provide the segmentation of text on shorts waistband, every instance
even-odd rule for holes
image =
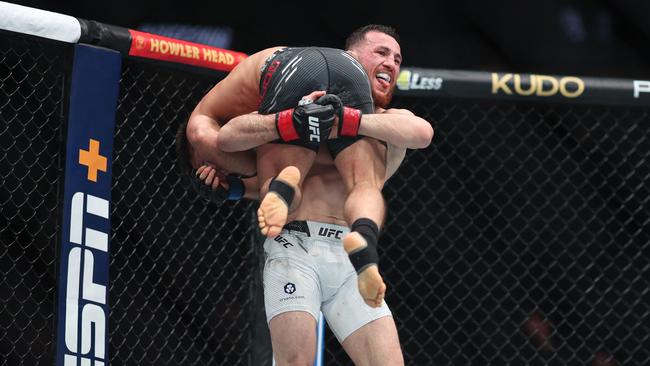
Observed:
[[[333,240],[341,240],[343,236],[349,232],[349,228],[340,225],[323,223],[311,221],[298,220],[300,221],[293,221],[287,224],[283,228],[284,230],[288,230],[301,232],[311,237],[320,237]]]

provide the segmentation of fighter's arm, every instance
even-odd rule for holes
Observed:
[[[256,160],[254,151],[225,152],[218,144],[218,138],[221,128],[233,117],[256,110],[258,102],[259,67],[268,55],[278,48],[271,48],[259,52],[247,58],[240,63],[205,95],[195,107],[185,127],[185,138],[176,140],[178,142],[186,138],[189,162],[193,169],[187,173],[191,175],[189,182],[204,198],[219,203],[226,199],[249,198],[254,199],[257,195],[257,178],[241,179],[228,173],[237,173],[249,176],[256,175]]]
[[[227,123],[232,117],[248,113],[256,109],[258,99],[257,84],[258,80],[254,71],[260,56],[253,55],[242,62],[222,80],[213,87],[197,104],[189,118],[187,126],[187,137],[193,149],[196,160],[192,163],[195,167],[205,162],[218,166],[227,171],[250,175],[255,173],[255,159],[253,153],[242,150],[235,154],[224,151],[218,143],[218,136],[223,125]]]
[[[249,113],[232,118],[227,125],[222,127],[218,137],[218,143],[221,149],[228,152],[242,151],[252,149],[280,138],[276,125],[276,118],[275,114],[264,115],[256,113]]]
[[[231,192],[231,183],[235,183],[238,187],[234,188],[241,191],[234,194],[237,196],[243,198],[255,200],[259,199],[259,184],[257,176],[239,179],[239,178],[232,179],[224,172],[220,170],[215,166],[207,165],[203,165],[198,168],[195,174],[205,187],[201,189],[210,194],[206,196],[211,196],[215,194],[219,195],[218,192],[227,197]],[[220,198],[216,200],[222,200],[225,198]]]
[[[358,134],[390,143],[400,148],[418,149],[427,147],[431,142],[434,132],[429,122],[404,109],[389,109],[382,113],[364,114],[361,118]],[[276,125],[275,115],[264,115],[253,113],[232,118],[228,124],[222,127],[219,136],[219,147],[225,151],[241,151],[253,148],[280,138]],[[336,137],[334,132],[332,137]]]
[[[252,149],[264,144],[277,140],[290,141],[298,140],[309,141],[311,134],[308,121],[313,117],[317,119],[321,132],[331,129],[334,118],[334,109],[328,105],[320,105],[315,102],[308,105],[300,105],[281,112],[266,115],[255,113],[246,114],[234,117],[220,130],[218,141],[220,148],[224,151],[232,152]],[[301,99],[312,101],[325,94],[325,91],[314,91]]]
[[[366,114],[361,116],[357,133],[360,135],[370,137],[387,142],[399,148],[419,149],[427,147],[431,142],[434,132],[430,123],[405,109],[389,109],[379,111],[373,114]],[[225,126],[221,130],[219,137],[219,147],[225,151],[241,151],[251,149],[266,143],[280,139],[277,124],[277,116],[273,114],[265,115],[252,113],[235,117]],[[315,99],[323,95],[323,91],[310,94],[306,99]],[[332,128],[331,138],[336,138],[337,128]]]
[[[361,119],[358,134],[369,137],[389,143],[399,148],[417,149],[426,148],[431,142],[434,132],[431,124],[427,121],[415,115],[411,111],[404,109],[388,109],[381,113],[369,114],[364,114]]]

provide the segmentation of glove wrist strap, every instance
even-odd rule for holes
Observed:
[[[244,197],[245,191],[245,186],[242,179],[238,177],[229,175],[226,177],[229,185],[228,194],[226,200],[234,201],[239,200]]]
[[[294,125],[293,120],[293,115],[294,109],[289,109],[276,113],[276,126],[278,134],[283,141],[286,142],[298,140],[300,137]]]
[[[339,132],[340,136],[350,137],[354,137],[358,135],[359,128],[362,114],[360,110],[354,108],[344,107],[343,108],[341,121],[339,121],[341,128]]]

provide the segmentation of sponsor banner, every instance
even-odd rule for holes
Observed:
[[[57,318],[57,366],[108,366],[108,308],[110,215],[113,137],[122,58],[119,52],[87,45],[76,45],[70,87],[66,150],[63,215],[60,242]]]
[[[232,51],[200,44],[133,30],[129,30],[131,37],[131,44],[129,52],[129,56],[134,56],[185,64],[222,71],[230,71],[240,62],[248,56],[244,53]]]
[[[437,91],[442,88],[443,80],[434,70],[420,70],[422,71],[407,69],[402,69],[399,75],[396,84],[398,90],[403,91]]]
[[[436,70],[413,68],[403,68],[398,78],[395,95],[412,96],[438,96],[464,98],[527,100],[558,102],[574,102],[591,104],[614,105],[631,105],[648,106],[650,102],[650,81],[569,76],[470,71]]]
[[[639,99],[644,99],[648,105],[650,102],[650,80],[633,80],[633,92],[634,98]]]

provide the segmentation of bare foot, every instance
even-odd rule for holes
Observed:
[[[370,265],[358,273],[358,289],[364,301],[371,307],[380,307],[384,298],[386,290],[386,287],[376,265]],[[358,232],[351,232],[343,238],[344,248],[348,254],[353,253],[354,251],[362,249],[368,245],[365,240]]]
[[[257,212],[258,216],[258,221],[261,232],[268,237],[274,237],[280,234],[282,227],[286,224],[289,208],[284,200],[280,195],[273,191],[269,191],[264,197]],[[297,189],[300,179],[300,172],[295,166],[288,166],[279,173],[276,179],[285,183]]]

